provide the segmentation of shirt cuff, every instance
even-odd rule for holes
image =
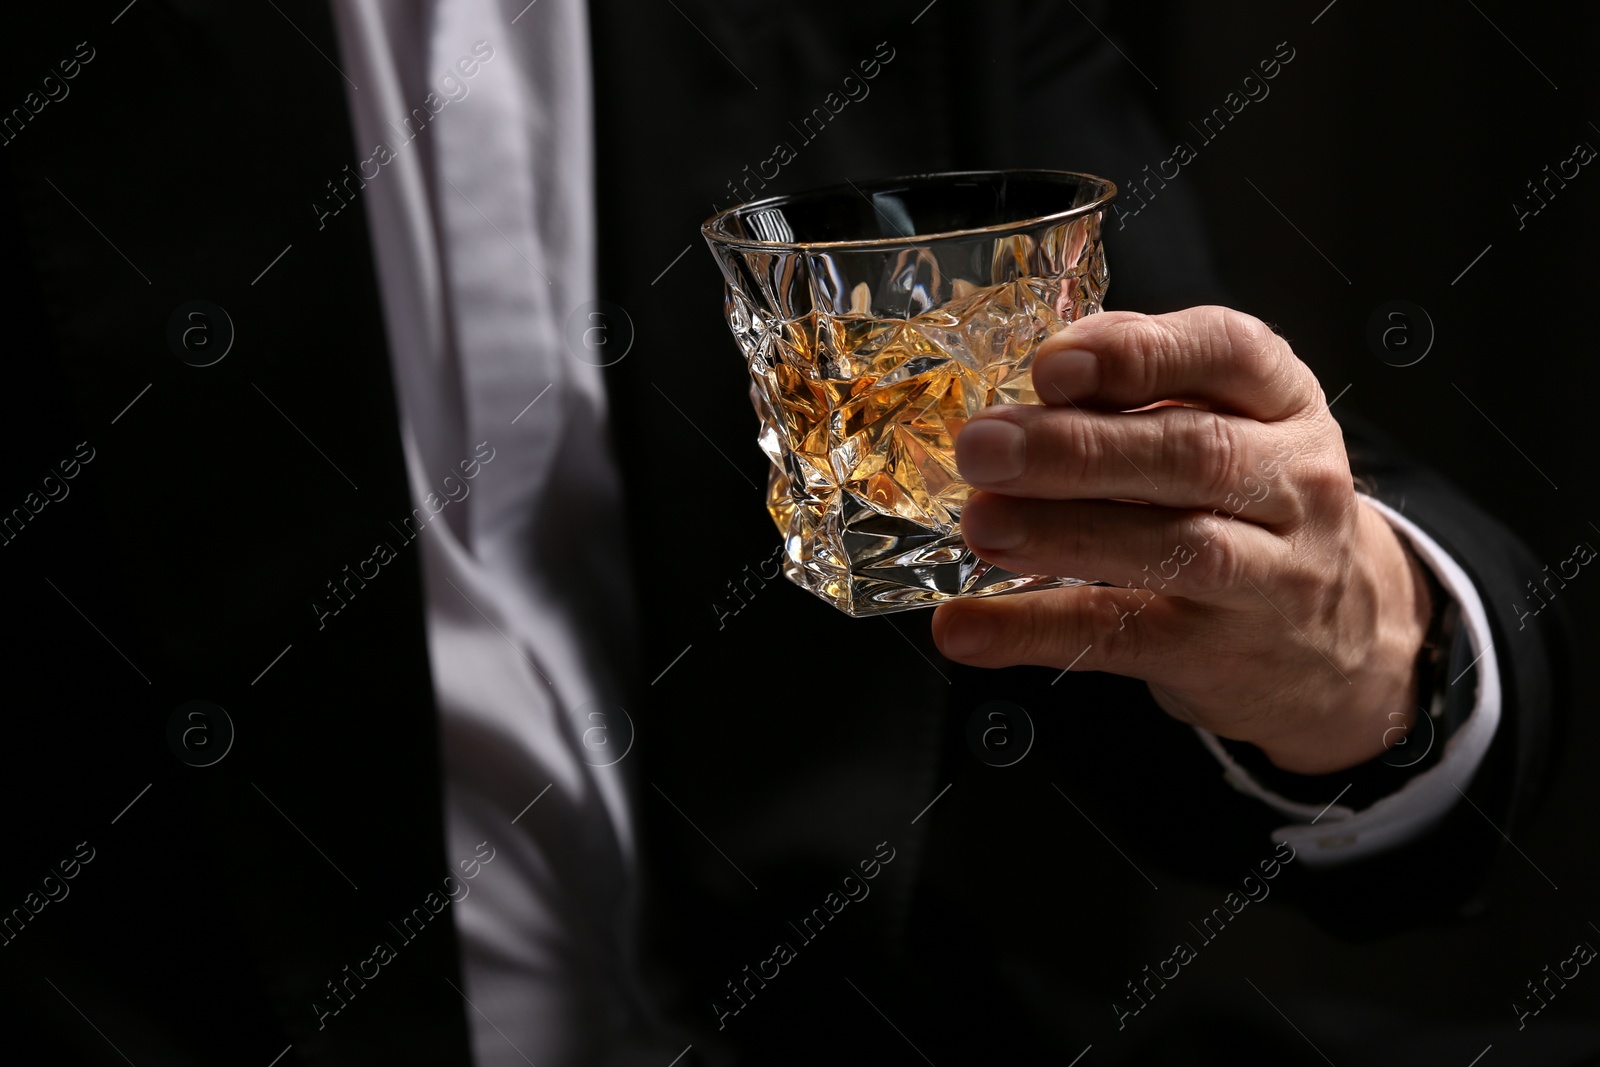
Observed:
[[[1492,635],[1480,595],[1460,566],[1428,535],[1389,506],[1363,494],[1363,499],[1385,517],[1460,606],[1462,624],[1473,659],[1464,670],[1452,661],[1450,686],[1470,676],[1477,682],[1470,714],[1446,740],[1438,763],[1407,781],[1404,786],[1359,811],[1337,804],[1338,796],[1324,807],[1294,801],[1266,788],[1231,756],[1214,733],[1195,727],[1200,739],[1224,768],[1224,778],[1236,789],[1268,805],[1295,822],[1273,831],[1272,840],[1291,844],[1299,860],[1312,867],[1336,866],[1365,859],[1415,839],[1437,824],[1465,794],[1491,744],[1501,716],[1501,688]]]

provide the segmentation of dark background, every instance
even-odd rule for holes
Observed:
[[[1600,509],[1588,507],[1595,487],[1582,437],[1588,412],[1563,410],[1586,401],[1588,346],[1579,331],[1588,323],[1590,303],[1579,290],[1594,277],[1578,249],[1597,232],[1600,180],[1587,168],[1519,232],[1512,203],[1525,196],[1524,183],[1565,158],[1580,139],[1600,146],[1600,108],[1593,108],[1595,14],[1553,5],[1540,9],[1503,0],[1425,4],[1382,4],[1369,0],[1302,0],[1280,5],[1253,1],[1229,5],[1120,3],[1104,26],[1159,88],[1147,87],[1149,100],[1171,142],[1197,139],[1187,125],[1210,111],[1284,40],[1297,50],[1294,59],[1271,84],[1271,97],[1247,107],[1162,195],[1161,205],[1184,190],[1202,203],[1225,278],[1239,306],[1276,324],[1321,375],[1331,398],[1349,385],[1338,410],[1359,410],[1382,424],[1522,535],[1542,560],[1557,565],[1579,540],[1600,545]],[[1269,990],[1298,1018],[1291,1001],[1298,990],[1337,988],[1367,1001],[1463,1018],[1511,1022],[1510,1003],[1543,967],[1567,957],[1578,938],[1600,939],[1587,923],[1600,920],[1600,864],[1591,845],[1598,797],[1586,756],[1600,743],[1590,712],[1597,689],[1585,681],[1560,770],[1541,813],[1514,831],[1519,851],[1508,849],[1493,876],[1488,911],[1470,926],[1423,930],[1371,946],[1345,944],[1316,931],[1299,913],[1275,900],[1251,912],[1255,916],[1207,953],[1208,969],[1271,978]],[[260,17],[280,35],[274,47],[259,48],[261,68],[250,67],[239,78],[281,78],[304,94],[273,102],[249,122],[233,169],[183,173],[184,153],[110,151],[74,172],[83,187],[117,203],[128,167],[171,166],[177,183],[214,195],[181,219],[185,228],[214,230],[206,247],[227,245],[228,229],[212,221],[255,202],[305,217],[302,201],[284,190],[311,188],[352,158],[343,137],[293,153],[276,151],[263,131],[304,138],[288,117],[310,112],[343,88],[324,70],[311,75],[290,66],[277,70],[278,56],[299,56],[314,71],[319,61],[303,55],[302,42],[269,8]],[[121,92],[113,64],[139,64],[152,105],[142,121],[175,145],[204,110],[205,88],[216,78],[201,48],[162,54],[156,65],[110,47],[73,90],[83,95],[48,113],[38,136],[66,137],[86,115],[91,93]],[[702,67],[743,93],[697,30],[700,25],[740,59],[762,55],[762,26],[772,33],[781,21],[767,3],[724,6],[725,25],[695,5],[686,5],[697,23],[655,0],[637,7],[638,19],[660,19],[659,51],[651,55],[668,87]],[[315,501],[296,496],[306,513],[318,514],[318,523],[254,523],[267,548],[253,552],[220,540],[205,546],[238,564],[227,570],[265,586],[280,572],[296,583],[318,582],[348,559],[341,542],[312,536],[326,521]],[[880,82],[879,96],[844,113],[839,131],[785,172],[781,191],[811,183],[842,137],[852,137],[852,169],[861,177],[873,172],[874,138],[937,138],[936,124],[886,110],[887,86]],[[891,76],[948,85],[952,96],[973,89],[982,73],[941,66],[926,39],[944,15],[938,8],[918,28],[921,39],[904,27],[922,0],[863,12],[858,20],[829,31],[861,39],[860,56],[879,38],[871,21],[894,19],[893,38],[902,51]],[[117,829],[144,827],[145,861],[182,873],[190,898],[205,901],[225,873],[186,861],[184,835],[168,828],[186,809],[157,789],[142,801],[141,821],[127,820]],[[211,656],[202,677],[169,671],[190,686],[207,679],[237,678],[231,690],[216,682],[225,702],[248,726],[246,712],[281,714],[268,695],[244,704],[245,683],[280,646],[274,641],[262,656],[210,616],[197,616],[189,630],[212,639],[197,646],[236,655],[248,669]],[[1425,307],[1438,334],[1429,355],[1414,367],[1391,367],[1369,348],[1365,332],[1375,308],[1400,298]],[[126,1002],[128,974],[149,974],[124,926],[158,943],[166,931],[126,923],[116,907],[103,916],[107,939],[125,942],[117,966],[85,954],[83,966],[103,971],[104,987],[81,1001],[101,1025],[117,1032],[126,1028],[121,1018],[109,1023],[96,1006]],[[277,684],[294,672],[336,671],[328,662],[382,663],[381,674],[413,697],[427,688],[400,677],[393,664],[419,665],[425,658],[386,643],[370,624],[341,627],[338,641],[369,641],[365,656],[324,650],[325,660],[298,667],[292,658],[275,668]],[[1210,910],[1218,901],[1216,885],[1190,886],[1164,877],[1147,915],[1152,938]],[[697,245],[655,292],[686,293],[680,306],[705,319],[716,318],[714,270]],[[9,743],[20,760],[52,751],[37,740],[59,723],[87,732],[70,708],[49,703],[14,711]],[[172,776],[188,770],[172,762],[163,735],[147,726],[164,723],[177,694],[164,690],[118,728],[144,740],[135,753]],[[55,771],[63,784],[28,795],[63,824],[90,821],[60,807],[76,802],[85,811],[100,799],[93,789],[72,789],[89,777],[75,764],[58,769],[40,758],[36,781]],[[691,239],[709,204],[694,206],[695,215],[672,220],[671,240],[632,242],[642,260],[639,292]],[[1600,1016],[1600,976],[1576,979],[1535,1026],[1542,1034],[1563,1021]],[[1600,582],[1587,567],[1557,599],[1581,622],[1583,651],[1595,648]],[[231,477],[223,449],[212,448],[201,480],[190,463],[182,466],[184,493],[168,492],[201,514],[209,505],[203,494]],[[772,126],[764,121],[709,132],[726,156],[753,162],[766,152]],[[705,384],[706,406],[744,402],[731,344],[721,332],[716,381]],[[105,528],[118,530],[117,549],[132,556],[129,515],[159,516],[167,528],[180,528],[186,511],[164,498],[161,507],[108,513]],[[260,401],[242,390],[249,380],[243,349],[214,376],[238,385],[245,400],[207,414],[209,432]],[[58,859],[53,829],[48,839],[15,850],[28,861],[10,865],[7,898],[14,901],[33,877],[32,861]],[[13,627],[28,622],[39,645],[60,631],[91,641],[77,616],[50,600],[58,619],[12,619]],[[1435,916],[1430,901],[1406,885],[1372,885],[1370,890],[1424,923]],[[1118,263],[1115,221],[1109,227],[1113,307],[1139,291],[1139,278]],[[321,302],[310,302],[304,316],[343,320],[351,338],[376,331],[375,304],[363,305],[363,315],[323,313]],[[130,680],[105,649],[94,647],[111,664],[103,680],[105,699],[91,706],[123,709]],[[28,437],[27,418],[47,419],[29,393],[21,390],[6,398],[8,418],[18,438]],[[112,614],[118,598],[99,606],[86,593],[76,602],[114,634],[139,633],[137,622]],[[739,494],[740,523],[757,527],[766,521],[734,475],[715,466],[719,489]],[[827,610],[807,602],[793,589],[764,594],[759,610],[782,614]],[[256,289],[258,304],[221,301],[255,322],[274,325],[273,308],[292,304]],[[221,769],[243,783],[248,766],[295,767],[296,761],[263,752],[252,765],[243,746]],[[301,848],[262,804],[254,816],[272,828],[225,834],[250,846],[251,834]],[[98,1040],[33,975],[18,971],[87,1044]],[[272,282],[319,292],[309,267],[291,259],[281,264]],[[84,260],[117,279],[113,286],[135,285],[127,266],[97,246]],[[273,358],[267,365],[286,369],[296,345],[287,324],[276,324],[284,339],[259,351]],[[263,405],[256,413],[263,441],[299,446]],[[320,378],[296,395],[323,398],[320,425],[337,425],[337,404]],[[122,25],[131,29],[134,17],[174,21],[170,11],[205,5],[145,2]],[[176,256],[194,244],[147,237],[124,241],[126,247]],[[1089,101],[1061,100],[1058,109],[1034,117],[1041,125],[1072,123]],[[56,925],[88,943],[101,932],[75,904],[69,922]],[[251,1021],[202,1014],[202,1022],[237,1042]],[[313,454],[290,451],[311,486],[330,481]],[[239,252],[253,267],[240,273],[233,292],[249,297],[245,281],[278,250],[276,243],[257,256]],[[762,461],[749,443],[753,418],[734,455],[745,470],[759,470]],[[110,776],[94,784],[116,799],[104,809],[114,811],[134,792]],[[284,561],[285,543],[330,558],[290,568]],[[137,356],[159,361],[168,382],[180,373],[157,341]],[[704,117],[683,113],[665,133],[683,155],[682,133]],[[292,158],[298,178],[286,183],[256,164]],[[43,349],[30,338],[12,339],[8,358],[20,363]],[[406,855],[406,849],[388,848],[365,826],[358,842],[374,854]],[[285,802],[279,769],[264,790],[293,811],[314,810],[315,804]],[[670,166],[676,158],[631,151],[623,152],[633,166]],[[270,184],[269,194],[255,200],[227,182],[252,179]],[[120,226],[159,224],[124,204],[117,204]],[[341,916],[320,898],[307,898],[304,904],[334,926]],[[392,439],[392,431],[347,445],[353,455]],[[41,930],[13,952],[54,949]],[[364,235],[350,231],[341,239],[356,258],[364,254]],[[63,544],[47,569],[52,575],[65,570],[71,545]],[[695,660],[675,667],[673,684],[684,692]],[[33,67],[20,65],[6,76],[21,87],[36,75]],[[182,985],[150,982],[142,992],[155,1000]],[[824,90],[837,83],[838,71],[807,71]],[[120,135],[127,140],[148,139],[147,126],[131,123]],[[205,945],[229,943],[220,933],[200,923]],[[119,869],[110,846],[94,877]],[[699,584],[716,592],[725,573],[699,575]],[[87,479],[78,484],[80,515],[92,500]],[[164,650],[171,661],[189,663],[187,645]],[[309,261],[332,273],[338,260],[320,254]],[[209,972],[203,967],[183,976],[184,982],[205,982]],[[42,527],[22,547],[43,552]],[[731,176],[736,170],[719,159],[705,169]],[[727,846],[726,824],[710,825],[711,835]],[[1159,212],[1130,224],[1162,228]],[[1497,1049],[1491,1062],[1516,1062],[1510,1049]],[[75,892],[110,894],[86,879]],[[1110,169],[1107,176],[1126,184],[1137,175]],[[149,665],[145,649],[129,644],[134,660]],[[9,666],[21,675],[30,658],[20,654]],[[105,739],[104,764],[121,764]],[[109,457],[90,471],[100,477],[116,460]],[[92,572],[78,579],[84,591],[96,588]],[[31,292],[12,296],[21,307],[37,299]],[[369,452],[366,466],[383,470],[381,457]],[[760,616],[751,614],[740,625],[759,630]],[[303,789],[316,791],[322,781],[308,774]],[[331,706],[345,697],[336,691],[320,698]],[[33,572],[15,568],[16,581],[33,580]],[[263,329],[250,332],[250,345],[272,333]],[[72,186],[91,216],[101,213]],[[44,467],[22,463],[27,480]],[[1200,998],[1197,978],[1182,996]],[[328,937],[324,951],[335,952],[343,942]],[[429,806],[420,792],[409,799],[420,809]],[[183,600],[176,592],[162,602],[176,608]],[[96,146],[87,138],[78,151],[89,156]],[[280,396],[275,379],[267,378],[267,392]],[[130,390],[103,406],[114,411]],[[66,966],[58,954],[51,954],[51,969]],[[374,598],[365,610],[376,614],[383,604]],[[246,802],[257,805],[257,796],[240,788]],[[449,957],[449,945],[436,944],[440,957]],[[191,423],[162,430],[176,436]],[[160,841],[163,851],[153,852],[145,841]],[[57,52],[28,57],[52,62]],[[1086,157],[1081,166],[1096,170],[1096,159]],[[170,294],[175,300],[195,295],[186,290]],[[708,631],[711,616],[696,606]],[[351,365],[352,389],[362,378]],[[123,7],[119,0],[97,18]],[[1166,153],[1144,160],[1154,167]],[[33,820],[23,816],[19,836]],[[142,403],[156,403],[160,389]],[[325,839],[315,824],[310,836]],[[84,231],[84,243],[100,240]]]
[[[1600,149],[1594,52],[1600,18],[1594,5],[1518,4],[1495,1],[1407,4],[1351,0],[1280,3],[1248,0],[1230,4],[1121,5],[1121,25],[1107,28],[1160,89],[1145,88],[1165,132],[1199,146],[1188,121],[1197,122],[1283,41],[1297,49],[1265,100],[1248,105],[1179,177],[1199,195],[1226,282],[1240,307],[1274,323],[1321,376],[1326,393],[1373,419],[1519,533],[1553,572],[1578,541],[1600,546],[1591,410],[1596,237],[1600,237],[1600,175],[1589,165],[1519,231],[1513,201],[1530,201],[1524,183],[1568,158],[1579,141]],[[1508,850],[1491,883],[1488,912],[1471,925],[1407,934],[1373,950],[1320,937],[1302,938],[1305,922],[1285,908],[1243,930],[1254,943],[1237,958],[1246,974],[1252,957],[1369,991],[1377,1001],[1457,1014],[1512,1018],[1509,1003],[1544,966],[1566,956],[1577,938],[1600,939],[1600,859],[1593,843],[1600,796],[1592,769],[1598,744],[1592,652],[1600,641],[1600,577],[1585,569],[1557,597],[1579,624],[1578,700],[1549,794],[1539,814],[1514,837],[1527,860]],[[1426,358],[1410,367],[1391,367],[1370,351],[1365,330],[1376,307],[1403,299],[1425,308],[1438,335]],[[1565,989],[1537,1025],[1600,1014],[1600,982],[1578,980]],[[1206,906],[1205,892],[1182,902],[1161,893],[1172,923]],[[1402,909],[1429,909],[1403,886],[1372,886]],[[1114,226],[1108,235],[1112,306],[1118,306]],[[1309,948],[1288,960],[1276,948],[1288,935]],[[1487,244],[1491,251],[1452,284]]]

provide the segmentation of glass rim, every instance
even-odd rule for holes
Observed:
[[[1009,168],[1001,169],[930,172],[873,180],[862,183],[848,181],[745,202],[720,210],[701,224],[700,232],[707,241],[721,247],[744,250],[788,251],[815,250],[853,250],[870,251],[911,247],[953,238],[999,234],[1074,219],[1103,210],[1120,192],[1111,179],[1083,172],[1044,168]],[[1090,202],[1060,211],[999,224],[903,236],[824,241],[770,241],[730,235],[718,228],[733,218],[809,198],[852,191],[869,200],[868,192],[887,191],[906,183],[963,178],[990,179],[1005,176],[1041,176],[1080,179],[1083,187],[1099,190]]]

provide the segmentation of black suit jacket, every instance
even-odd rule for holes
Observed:
[[[313,0],[261,5],[145,0],[133,7],[9,14],[3,102],[26,107],[0,150],[6,336],[3,505],[28,511],[0,551],[0,577],[14,620],[3,797],[12,821],[0,907],[23,909],[0,952],[6,1041],[88,1062],[278,1062],[466,1063],[465,1012],[449,908],[413,937],[395,927],[446,877],[435,717],[423,634],[417,550],[392,528],[410,512],[368,232],[360,209],[320,225],[312,203],[356,159],[329,13]],[[718,278],[696,232],[700,219],[737,198],[855,176],[980,166],[1059,166],[1121,177],[1166,154],[1115,53],[1073,10],[1025,3],[908,5],[621,4],[592,6],[602,297],[624,307],[637,334],[631,354],[605,372],[628,499],[643,652],[630,701],[654,978],[701,1054],[760,1063],[907,1059],[898,1025],[930,1053],[1143,1056],[1185,1029],[1181,1015],[1124,1037],[1110,1003],[1152,958],[1138,927],[1150,886],[1183,876],[1230,886],[1270,854],[1271,813],[1230,791],[1191,733],[1160,714],[1140,685],[1109,676],[959,669],[934,651],[923,614],[853,621],[770,576],[776,537],[760,506],[765,474],[736,352],[720,319]],[[1392,449],[1355,445],[1360,470],[1454,553],[1484,590],[1500,645],[1505,704],[1500,736],[1470,795],[1502,827],[1516,823],[1542,773],[1561,664],[1542,628],[1517,632],[1505,610],[1534,566],[1504,529]],[[1279,885],[1325,921],[1372,934],[1394,924],[1392,909],[1346,910],[1373,885],[1412,883],[1448,918],[1469,899],[1502,839],[1468,810],[1404,853],[1332,875],[1290,868]],[[1115,305],[1156,311],[1221,298],[1186,189],[1178,183],[1133,227],[1108,234]],[[980,764],[965,742],[970,713],[997,698],[1027,708],[1038,734],[1028,758],[1008,769]],[[182,362],[170,338],[197,299],[225,309],[234,335],[226,359],[205,368]],[[223,707],[234,735],[225,757],[202,768],[175,755],[191,699]],[[399,555],[323,627],[311,605],[383,540]],[[800,929],[863,862],[886,857],[865,898]],[[1215,1002],[1247,1019],[1247,993],[1198,982],[1192,1007]],[[38,105],[44,77],[81,55],[66,97]],[[371,981],[348,981],[381,940],[398,951]],[[743,984],[766,969],[780,940],[795,954],[771,981]],[[779,141],[795,158],[763,180]],[[85,847],[93,854],[64,882],[64,863]],[[92,453],[68,482],[61,462]]]

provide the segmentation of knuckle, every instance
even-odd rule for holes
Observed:
[[[1116,346],[1125,358],[1109,362],[1117,372],[1124,375],[1130,392],[1140,396],[1152,396],[1165,376],[1165,367],[1183,347],[1178,333],[1168,324],[1157,318],[1142,315],[1119,322],[1115,328]]]
[[[1207,365],[1216,365],[1228,361],[1238,341],[1230,331],[1230,322],[1233,315],[1241,314],[1219,305],[1208,305],[1195,308],[1180,320],[1188,344]]]
[[[1219,308],[1216,318],[1222,335],[1235,355],[1239,357],[1247,357],[1253,353],[1269,353],[1276,345],[1279,339],[1267,325],[1258,318],[1230,308]]]
[[[1272,392],[1284,389],[1296,372],[1296,360],[1283,358],[1288,346],[1279,335],[1258,318],[1230,309],[1225,309],[1220,323],[1229,348],[1227,357],[1242,379],[1262,391]]]
[[[1101,452],[1103,445],[1090,418],[1077,412],[1065,413],[1060,421],[1058,442],[1060,471],[1070,486],[1090,485],[1098,475],[1102,464]]]
[[[1216,595],[1242,586],[1245,573],[1241,551],[1230,530],[1224,528],[1207,530],[1209,538],[1197,552],[1194,559],[1185,570],[1189,591],[1199,596]]]
[[[1265,322],[1241,312],[1229,310],[1224,320],[1231,351],[1231,358],[1243,380],[1260,392],[1285,398],[1291,407],[1305,407],[1321,396],[1320,386],[1308,367],[1296,356],[1288,342]]]
[[[1120,664],[1127,664],[1137,660],[1144,643],[1144,631],[1149,628],[1136,617],[1153,595],[1125,587],[1110,590],[1110,596],[1107,602],[1111,609],[1106,616],[1107,621],[1099,627],[1092,641],[1098,654],[1104,661]]]
[[[1308,458],[1297,467],[1292,491],[1289,495],[1291,508],[1288,524],[1298,528],[1319,519],[1345,514],[1355,503],[1355,486],[1348,468],[1334,457],[1322,455]]]
[[[1299,464],[1296,474],[1296,479],[1302,494],[1308,501],[1323,504],[1331,502],[1342,502],[1354,493],[1353,480],[1347,465],[1342,459],[1323,452],[1306,458]]]
[[[1023,595],[1016,598],[1016,602],[1023,608],[1019,625],[1001,634],[995,647],[1009,647],[1008,658],[1013,662],[1048,664],[1058,657],[1063,649],[1072,646],[1074,636],[1069,614],[1061,610],[1055,598]]]
[[[1242,463],[1246,450],[1239,428],[1230,420],[1208,412],[1185,408],[1177,420],[1176,432],[1171,435],[1167,458],[1173,463],[1172,469],[1188,471],[1206,500],[1219,501],[1226,496],[1240,491],[1243,481]],[[1177,450],[1179,454],[1171,455],[1170,450]]]

